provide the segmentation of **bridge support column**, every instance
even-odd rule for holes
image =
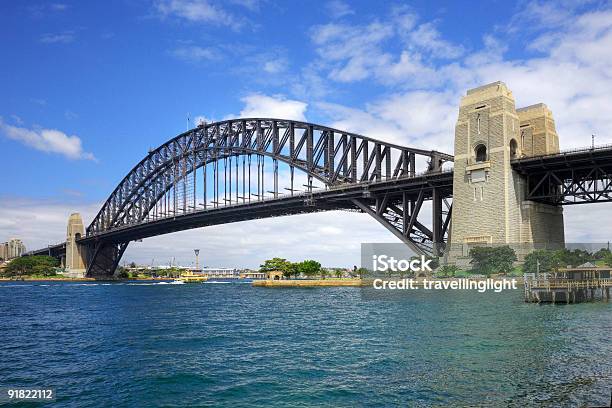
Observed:
[[[85,262],[87,248],[77,242],[84,234],[84,226],[80,213],[72,213],[69,218],[67,227],[66,250],[66,254],[63,262],[65,269],[65,275],[73,277],[83,277],[86,271]]]
[[[444,242],[443,237],[443,223],[444,225],[442,209],[443,203],[443,198],[438,189],[434,187],[432,194],[432,223],[433,243],[432,252],[434,256],[439,256],[443,251],[443,246]]]
[[[460,267],[471,268],[469,250],[475,246],[496,246],[507,245],[513,248],[520,260],[535,247],[558,245],[564,243],[562,209],[534,203],[525,199],[526,181],[512,166],[512,160],[529,155],[558,151],[558,143],[551,112],[542,105],[516,110],[513,95],[504,83],[496,82],[467,91],[460,104],[459,115],[455,130],[455,151],[453,190],[452,232],[450,238],[447,261]]]

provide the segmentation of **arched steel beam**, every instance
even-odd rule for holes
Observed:
[[[152,151],[131,170],[113,192],[87,230],[88,236],[116,226],[120,216],[128,206],[133,207],[143,188],[178,160],[183,160],[188,156],[203,157],[200,166],[209,163],[207,156],[210,151],[224,151],[227,157],[237,154],[253,154],[271,157],[298,168],[328,185],[336,183],[351,183],[372,179],[380,180],[385,166],[385,178],[415,175],[416,155],[430,158],[429,171],[438,171],[444,161],[452,161],[452,156],[438,152],[404,147],[314,124],[276,119],[260,119],[254,118],[223,121],[201,126],[179,135]],[[195,171],[199,166],[193,162],[190,171]],[[297,139],[295,129],[303,132]],[[324,159],[323,165],[319,164],[322,155]],[[320,132],[315,141],[314,132]],[[339,136],[337,144],[334,136]],[[217,155],[216,160],[223,158]],[[281,138],[280,130],[284,130]]]

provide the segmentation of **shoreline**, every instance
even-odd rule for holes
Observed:
[[[326,279],[264,280],[256,280],[252,281],[252,286],[267,287],[279,287],[338,286],[371,286],[373,279],[345,278],[328,278]],[[134,281],[169,281],[180,278],[163,277],[151,278],[153,277],[113,279],[79,278],[59,277],[48,277],[44,278],[40,277],[32,277],[14,278],[0,277],[0,282],[20,282],[24,281],[35,282],[89,282],[102,281],[111,282]],[[524,284],[524,277],[510,277],[496,276],[494,277],[488,277],[472,278],[468,277],[454,278],[436,278],[432,277],[404,278],[405,279],[413,279],[416,285],[422,285],[423,278],[429,281],[459,281],[463,279],[468,279],[476,281],[491,279],[495,281],[505,279],[516,279],[517,284]]]
[[[365,286],[366,282],[360,279],[297,279],[295,280],[258,280],[252,282],[252,286],[263,287],[322,287],[339,286],[356,287]]]
[[[137,278],[111,279],[82,278],[57,277],[37,278],[28,277],[18,278],[10,278],[0,277],[0,282],[11,282],[34,281],[47,282],[51,281],[66,282],[99,281],[113,282],[130,281],[164,281],[178,279],[176,278],[153,278],[149,277]]]
[[[335,279],[312,279],[280,280],[265,280],[253,281],[251,286],[264,287],[364,287],[373,285],[374,279],[369,278],[365,279]],[[417,278],[402,278],[405,279],[412,279],[414,283],[415,287],[424,287],[424,280],[431,282],[439,281],[446,282],[456,282],[460,283],[465,280],[478,281],[486,281],[490,279],[494,282],[515,279],[517,285],[523,285],[524,282],[522,277],[492,277],[470,278],[446,278],[421,277]],[[400,282],[401,278],[389,278],[390,281],[396,280]]]

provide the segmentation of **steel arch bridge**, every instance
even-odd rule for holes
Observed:
[[[99,277],[112,275],[130,241],[181,230],[251,219],[330,210],[348,210],[364,212],[372,216],[417,253],[436,253],[446,239],[451,216],[452,172],[443,170],[444,162],[452,162],[453,156],[444,153],[405,147],[310,123],[278,119],[249,118],[204,124],[179,135],[148,153],[124,178],[112,193],[78,242],[87,250],[87,276]],[[431,222],[419,220],[423,202],[432,200]]]

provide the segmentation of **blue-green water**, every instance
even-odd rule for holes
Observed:
[[[612,382],[612,304],[599,302],[570,305],[539,305],[523,303],[520,289],[499,294],[456,291],[408,292],[389,300],[364,295],[361,288],[274,289],[256,288],[242,284],[165,285],[151,284],[0,283],[0,386],[56,387],[58,399],[53,406],[89,407],[220,406],[442,406],[594,406],[608,404]]]

